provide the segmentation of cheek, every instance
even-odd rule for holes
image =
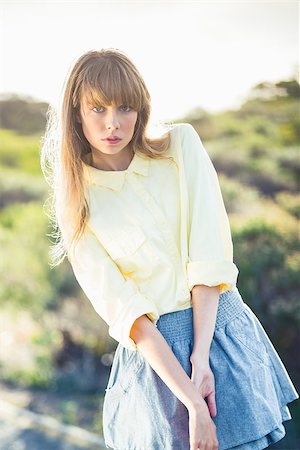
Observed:
[[[136,123],[137,119],[137,112],[135,115],[129,118],[128,119],[127,125],[127,129],[131,131],[133,134]]]

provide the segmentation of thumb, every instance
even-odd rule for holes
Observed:
[[[217,415],[217,411],[215,397],[215,393],[213,390],[207,397],[207,402],[211,417],[215,417]]]

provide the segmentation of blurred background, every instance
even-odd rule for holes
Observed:
[[[128,54],[142,73],[152,97],[152,120],[170,123],[190,122],[198,132],[216,168],[231,225],[234,248],[234,260],[239,269],[238,286],[244,300],[258,316],[285,365],[298,391],[300,383],[299,337],[300,255],[299,229],[300,207],[300,165],[299,2],[256,1],[180,2],[162,1],[108,2],[102,1],[86,2],[0,1],[0,8],[0,244],[1,248],[0,271],[0,450],[103,448],[101,416],[104,391],[117,342],[108,336],[107,326],[95,312],[78,285],[67,261],[53,270],[49,269],[49,226],[44,205],[49,193],[40,169],[39,156],[49,102],[57,106],[71,65],[84,51],[109,47],[119,48]],[[300,408],[298,400],[288,405],[294,420],[284,423],[288,435],[271,448],[290,450],[300,449]]]

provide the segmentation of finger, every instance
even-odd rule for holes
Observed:
[[[190,449],[188,450],[198,450],[198,446],[194,441],[190,441]]]
[[[191,380],[194,384],[195,378],[195,372],[193,368],[192,369],[191,376]]]
[[[217,415],[217,411],[215,399],[215,393],[213,390],[207,397],[207,402],[211,417],[215,417]]]

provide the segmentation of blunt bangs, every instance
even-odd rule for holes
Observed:
[[[132,71],[113,61],[105,61],[106,63],[92,65],[86,72],[81,84],[80,92],[81,104],[84,100],[88,104],[94,107],[113,105],[125,105],[129,106],[139,113],[144,106],[144,96],[143,89]]]

